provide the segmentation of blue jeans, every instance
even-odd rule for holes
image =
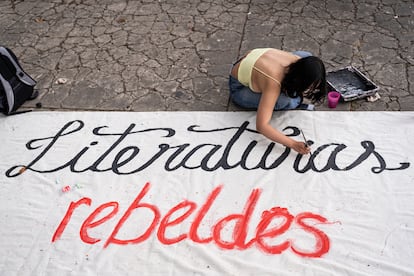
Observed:
[[[231,100],[237,105],[245,108],[252,109],[257,109],[261,98],[261,93],[257,93],[253,91],[248,87],[247,87],[242,84],[235,78],[230,75],[229,78],[229,87]],[[300,105],[302,101],[301,97],[291,98],[281,92],[273,110],[284,110],[295,109]],[[296,51],[292,53],[303,58],[303,57],[312,56],[312,54],[308,52],[304,51]]]

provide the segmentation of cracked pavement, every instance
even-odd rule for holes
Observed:
[[[257,47],[272,47],[289,51],[306,50],[322,58],[328,71],[353,65],[380,87],[379,93],[381,97],[377,102],[369,102],[364,99],[339,104],[336,110],[364,111],[368,110],[385,111],[414,111],[414,4],[413,0],[317,0],[313,1],[277,0],[232,0],[228,1],[196,0],[54,0],[48,1],[26,0],[0,0],[0,44],[11,48],[17,55],[25,70],[38,81],[39,98],[24,105],[33,108],[40,101],[43,107],[38,110],[99,110],[122,111],[213,111],[241,110],[229,102],[227,82],[230,64],[248,50]],[[326,102],[318,106],[316,110],[328,110]]]

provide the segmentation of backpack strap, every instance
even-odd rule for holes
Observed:
[[[3,78],[1,74],[0,75],[0,82],[4,88],[5,94],[7,101],[8,106],[7,107],[6,113],[10,113],[12,111],[14,104],[14,97],[13,90],[8,81],[7,81]],[[6,108],[5,106],[4,108]]]
[[[30,86],[34,86],[37,84],[36,83],[29,75],[25,73],[21,67],[12,56],[8,50],[4,47],[0,47],[0,54],[6,56],[10,61],[16,69],[16,76],[24,83]]]

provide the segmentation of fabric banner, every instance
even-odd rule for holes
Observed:
[[[414,112],[323,112],[290,111],[275,113],[271,124],[294,139],[304,141],[305,137],[311,146],[311,154],[302,156],[286,147],[272,142],[255,131],[255,112],[35,112],[0,118],[0,275],[7,275],[326,275],[413,275],[414,271],[414,181],[413,159]]]

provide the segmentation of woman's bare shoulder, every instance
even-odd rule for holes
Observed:
[[[300,59],[301,58],[289,52],[277,49],[271,49],[265,53],[262,57],[267,60],[268,60],[275,64],[279,64],[283,67],[286,67]]]

